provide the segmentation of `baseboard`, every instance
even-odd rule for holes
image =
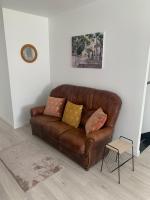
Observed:
[[[13,128],[16,129],[23,127],[29,124],[29,121],[25,121],[27,122],[18,122],[14,124]]]
[[[138,157],[140,156],[140,150],[137,151],[135,156]]]

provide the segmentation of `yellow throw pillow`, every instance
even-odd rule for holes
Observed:
[[[71,103],[73,102],[67,101],[67,104],[66,104],[63,116],[62,121],[76,128],[78,128],[79,124],[80,124],[82,109],[83,109],[83,105],[78,105]]]

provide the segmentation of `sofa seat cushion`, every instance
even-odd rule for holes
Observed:
[[[56,122],[52,122],[48,124],[47,124],[43,127],[43,131],[47,134],[48,137],[54,140],[59,140],[60,135],[66,133],[64,132],[69,131],[73,128],[72,127],[61,121],[54,121]]]
[[[79,129],[74,128],[73,129],[66,132],[62,135],[60,136],[59,140],[60,144],[60,148],[66,148],[68,151],[80,154],[84,154],[85,150],[85,146],[86,136],[84,129],[77,128]]]
[[[35,125],[42,126],[44,126],[51,122],[57,121],[61,120],[57,117],[50,116],[44,115],[39,115],[31,118],[31,123]]]

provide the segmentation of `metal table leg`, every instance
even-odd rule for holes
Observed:
[[[118,153],[118,182],[120,185],[120,156],[118,151],[117,155]]]
[[[132,169],[134,172],[134,160],[133,147],[133,142],[132,144]]]
[[[106,145],[105,144],[103,155],[101,167],[101,171],[102,173],[103,165],[103,164],[105,156]]]

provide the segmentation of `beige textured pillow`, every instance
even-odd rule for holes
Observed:
[[[86,134],[87,135],[92,132],[96,131],[103,127],[107,119],[107,114],[104,113],[102,109],[103,108],[100,108],[96,110],[87,121],[85,126]]]
[[[58,117],[60,117],[61,119],[62,115],[62,114],[65,102],[65,100],[66,99],[62,98],[48,97],[48,98],[45,110],[44,109],[44,114],[47,115]]]

